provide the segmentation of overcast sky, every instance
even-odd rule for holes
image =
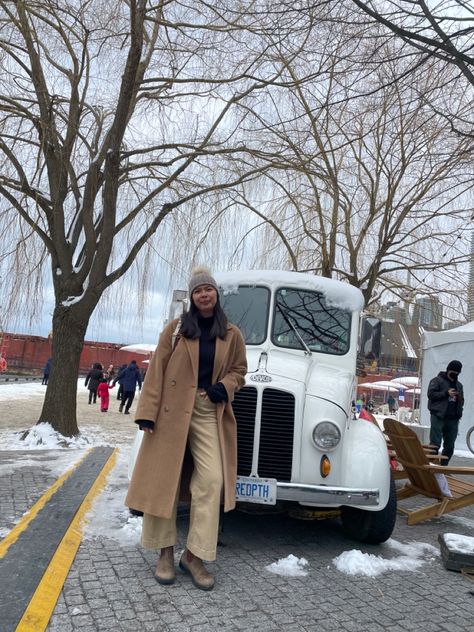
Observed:
[[[139,342],[156,343],[168,315],[170,300],[170,293],[168,289],[180,289],[187,286],[184,282],[173,282],[170,275],[163,275],[162,283],[146,292],[144,310],[140,306],[137,286],[127,277],[117,282],[114,291],[117,295],[107,304],[105,299],[98,305],[90,321],[86,336],[86,340],[92,341],[131,344]],[[46,290],[40,316],[30,324],[21,314],[9,316],[3,313],[2,326],[5,332],[28,334],[47,337],[52,328],[52,316],[54,304],[54,297],[52,289]]]

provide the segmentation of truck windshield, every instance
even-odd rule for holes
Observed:
[[[270,292],[268,288],[257,286],[240,286],[230,293],[220,292],[220,298],[222,306],[230,322],[239,327],[245,339],[247,345],[258,344],[263,343],[266,337],[270,297]]]
[[[324,295],[315,291],[281,288],[276,292],[275,303],[275,310],[273,322],[272,341],[276,346],[298,349],[304,349],[303,341],[310,351],[338,355],[343,355],[349,350],[350,338],[351,313],[338,308],[326,305]]]

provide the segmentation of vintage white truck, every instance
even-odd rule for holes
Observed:
[[[240,328],[246,340],[248,367],[245,386],[237,393],[233,403],[238,435],[238,478],[236,492],[238,502],[268,505],[279,503],[314,509],[330,510],[339,509],[344,530],[350,536],[363,542],[380,543],[391,537],[396,517],[396,494],[390,471],[386,442],[380,429],[366,420],[353,419],[351,404],[355,396],[356,361],[363,296],[359,290],[345,283],[302,273],[260,270],[223,273],[214,275],[220,287],[220,299],[229,320]]]

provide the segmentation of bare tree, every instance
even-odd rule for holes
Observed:
[[[50,266],[55,297],[52,331],[53,368],[39,421],[49,421],[62,435],[77,435],[76,387],[80,355],[88,322],[104,292],[122,277],[146,250],[149,239],[180,209],[188,209],[194,200],[242,183],[261,171],[236,135],[243,114],[235,106],[279,75],[268,63],[266,29],[270,29],[276,39],[292,26],[282,12],[267,20],[229,1],[183,3],[175,0],[39,0],[33,2],[0,0],[0,222],[4,246],[1,264],[10,308],[23,306],[22,290],[27,292],[26,305],[41,293],[45,264]],[[219,168],[226,154],[242,165],[235,177]]]
[[[390,32],[403,43],[409,45],[413,68],[418,69],[426,65],[431,65],[435,62],[440,68],[448,64],[452,69],[449,84],[457,83],[470,92],[468,114],[458,112],[453,101],[445,97],[451,88],[446,86],[441,91],[435,90],[429,95],[429,101],[435,110],[445,115],[453,129],[472,137],[472,108],[474,80],[474,8],[471,3],[460,0],[439,0],[435,2],[428,2],[424,0],[368,0],[351,0],[363,13],[368,20],[367,37],[385,38]],[[374,28],[374,24],[382,26],[382,31]],[[359,21],[356,14],[354,21]]]
[[[474,56],[471,51],[474,39],[474,8],[470,3],[463,0],[439,0],[435,3],[429,3],[424,0],[402,0],[398,2],[391,0],[371,0],[367,3],[360,0],[351,1],[369,16],[381,24],[408,43],[425,56],[432,56],[456,66],[469,82],[474,86]]]
[[[258,219],[254,230],[265,229],[266,239],[260,239],[260,261],[346,280],[363,291],[368,306],[388,291],[406,300],[415,285],[418,293],[448,292],[461,303],[459,271],[469,258],[468,222],[472,214],[472,164],[469,139],[453,132],[446,127],[444,119],[427,106],[424,93],[449,81],[450,70],[413,75],[404,83],[386,81],[387,73],[383,70],[358,85],[340,53],[327,59],[329,70],[314,82],[299,81],[299,73],[304,67],[301,58],[299,69],[288,63],[286,68],[292,80],[292,91],[275,99],[275,90],[270,86],[265,107],[252,108],[253,126],[266,131],[266,147],[272,147],[280,159],[260,179],[260,188],[243,184],[240,193],[233,192],[235,201],[255,213]],[[461,103],[464,95],[456,94]]]

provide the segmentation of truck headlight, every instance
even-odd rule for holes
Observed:
[[[341,440],[341,433],[339,427],[334,423],[327,421],[323,421],[315,426],[312,434],[314,442],[318,448],[327,451],[335,448]]]

